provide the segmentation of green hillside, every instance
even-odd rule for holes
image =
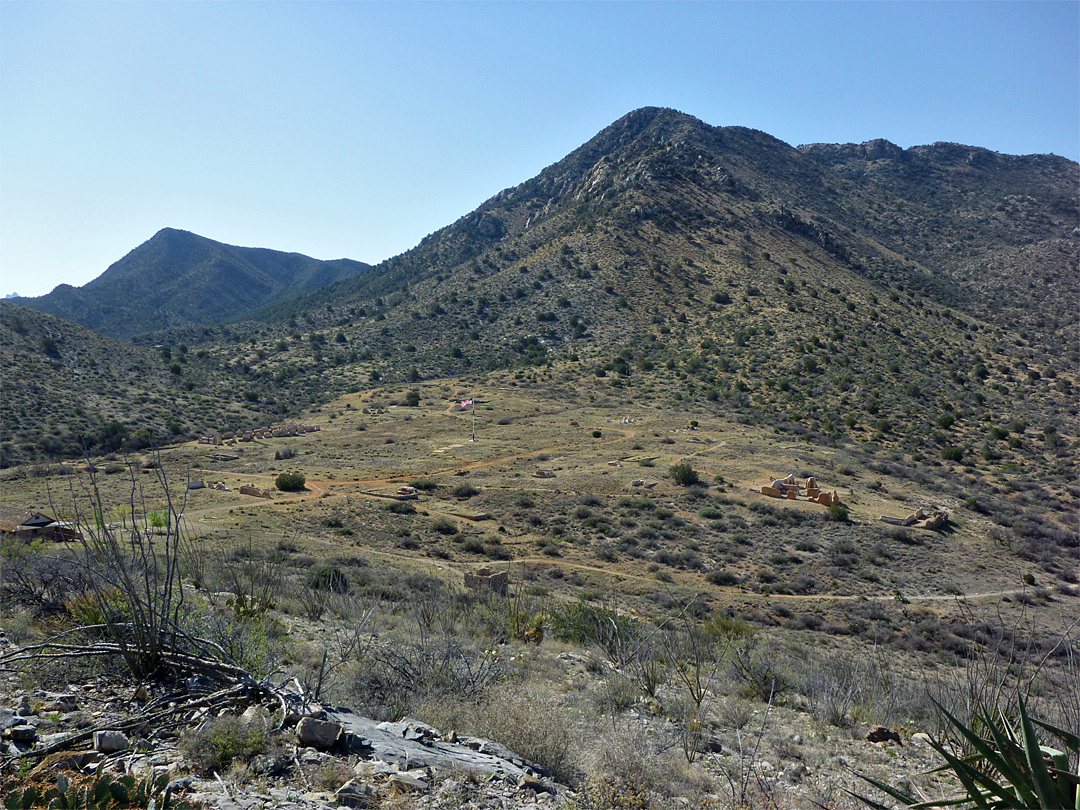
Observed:
[[[254,409],[224,369],[215,366],[205,353],[180,347],[166,351],[138,347],[100,335],[75,323],[5,301],[0,303],[0,362],[4,376],[4,396],[0,398],[0,467],[24,462],[82,455],[82,451],[101,453],[165,443],[206,431],[250,427],[271,417]]]

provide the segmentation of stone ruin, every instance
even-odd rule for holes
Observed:
[[[538,468],[533,475],[533,477],[540,478],[555,478],[556,476],[555,472],[550,469]]]
[[[240,494],[269,499],[272,498],[271,490],[266,489],[261,489],[257,487],[249,485],[242,485],[238,490]]]
[[[464,583],[467,588],[474,590],[489,590],[502,595],[506,594],[508,587],[508,573],[504,571],[495,573],[488,567],[478,568],[475,572],[465,572],[464,577]]]
[[[320,426],[296,423],[282,424],[284,425],[259,427],[249,431],[231,432],[216,432],[211,435],[200,435],[197,443],[218,446],[226,445],[231,446],[239,442],[247,442],[264,439],[296,436],[319,431]]]
[[[889,524],[905,527],[912,527],[930,530],[936,530],[948,523],[948,514],[943,511],[937,511],[929,515],[925,513],[923,509],[919,508],[914,512],[903,518],[892,517],[884,515],[880,516],[880,520]]]
[[[771,484],[760,487],[760,493],[769,497],[797,500],[801,495],[807,500],[827,507],[841,503],[836,489],[830,492],[821,489],[814,477],[809,477],[805,480],[805,484],[800,484],[793,474],[783,479],[774,479]]]

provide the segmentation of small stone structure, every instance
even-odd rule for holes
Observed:
[[[771,484],[759,487],[760,494],[770,497],[798,500],[801,495],[807,500],[827,507],[841,503],[836,489],[829,492],[821,489],[815,477],[808,477],[804,484],[800,484],[793,474],[781,479],[774,479]]]
[[[249,485],[242,485],[238,490],[240,494],[269,499],[272,498],[270,490],[266,489],[261,489],[257,487]]]
[[[474,572],[465,572],[464,577],[464,583],[467,588],[474,590],[490,590],[500,594],[506,594],[508,586],[508,573],[504,571],[496,573],[487,567],[483,567]]]
[[[534,477],[539,478],[546,478],[550,479],[557,478],[555,473],[552,469],[537,468],[534,474]]]
[[[232,432],[216,432],[210,435],[200,435],[197,443],[217,446],[228,445],[234,445],[237,441],[248,442],[258,439],[289,437],[320,431],[320,426],[295,423],[282,424],[284,425],[258,427],[248,431]]]
[[[937,511],[930,515],[926,514],[923,509],[919,508],[914,512],[903,518],[892,517],[885,515],[880,516],[880,520],[891,525],[920,528],[931,530],[936,530],[948,523],[948,513],[943,511]]]

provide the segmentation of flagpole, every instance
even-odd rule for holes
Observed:
[[[476,399],[475,394],[472,398],[472,434],[470,442],[477,442],[475,431],[475,417]]]

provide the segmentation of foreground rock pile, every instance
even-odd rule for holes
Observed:
[[[40,790],[55,785],[58,773],[73,784],[101,773],[155,780],[167,777],[170,800],[225,810],[250,810],[267,807],[301,810],[335,806],[372,807],[395,797],[416,807],[539,808],[553,805],[560,790],[545,771],[493,741],[443,732],[417,721],[379,722],[346,709],[326,707],[307,701],[298,689],[283,689],[268,701],[266,691],[233,689],[227,701],[209,700],[222,690],[205,695],[206,684],[193,677],[178,685],[133,686],[101,678],[57,692],[15,688],[18,676],[10,676],[0,702],[0,759],[6,792],[35,784]],[[192,745],[201,733],[223,719],[264,732],[271,745],[225,774],[201,769]],[[161,719],[161,706],[175,706],[177,714]],[[140,724],[139,717],[158,716],[156,724]],[[202,695],[204,705],[188,709]],[[7,774],[21,774],[14,782]]]

